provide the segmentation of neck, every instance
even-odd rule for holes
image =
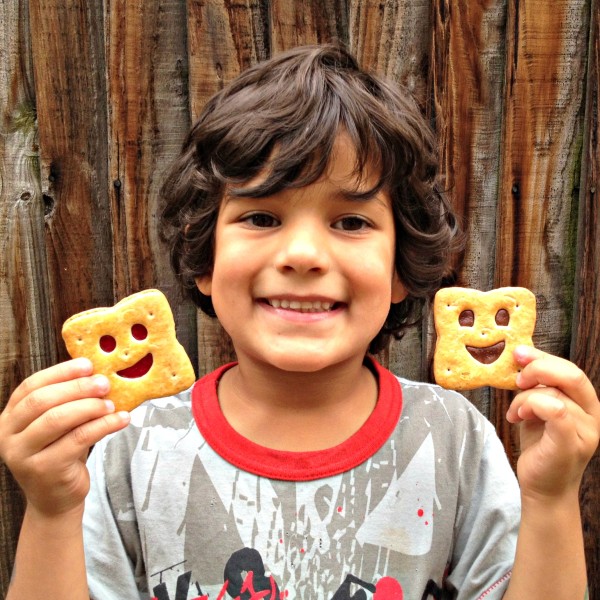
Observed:
[[[233,428],[245,437],[258,444],[279,450],[300,451],[322,450],[339,444],[359,430],[374,409],[377,399],[377,383],[375,377],[360,358],[343,364],[332,366],[316,372],[304,373],[281,371],[270,366],[260,365],[247,361],[226,372],[219,385],[219,401],[225,417]]]

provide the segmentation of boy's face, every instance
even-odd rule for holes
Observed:
[[[391,303],[400,302],[406,295],[394,268],[395,234],[390,197],[384,190],[368,200],[355,200],[345,192],[370,189],[376,180],[374,175],[365,174],[359,183],[353,172],[356,156],[348,138],[343,132],[337,139],[328,169],[319,180],[300,189],[288,189],[260,199],[225,197],[220,208],[215,234],[215,261],[212,274],[197,279],[198,288],[203,294],[211,296],[215,311],[222,325],[231,337],[239,360],[296,372],[313,372],[352,360],[362,360],[370,342],[379,332],[387,317]],[[260,177],[247,185],[256,184]]]

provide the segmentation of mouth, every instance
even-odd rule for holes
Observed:
[[[153,357],[151,353],[149,353],[140,360],[133,365],[122,370],[115,372],[118,376],[129,379],[139,378],[145,375],[149,371],[152,366],[153,362]]]
[[[505,342],[501,341],[493,345],[485,347],[481,347],[465,346],[470,355],[482,364],[491,364],[498,360],[505,348]]]
[[[317,313],[330,312],[341,306],[340,302],[317,300],[313,301],[303,300],[273,299],[266,298],[261,300],[263,302],[274,308],[294,311],[302,313]]]

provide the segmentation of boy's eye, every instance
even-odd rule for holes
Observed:
[[[244,217],[242,220],[252,226],[258,228],[269,228],[278,226],[280,223],[278,219],[272,215],[265,213],[254,213]]]
[[[369,227],[370,223],[364,218],[356,215],[352,215],[340,219],[333,224],[333,228],[338,229],[345,231],[360,231]]]

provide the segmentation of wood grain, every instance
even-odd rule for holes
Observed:
[[[589,21],[584,0],[563,0],[545,4],[510,1],[508,7],[507,62],[504,129],[497,229],[498,233],[495,285],[522,285],[535,291],[538,302],[538,323],[535,340],[538,347],[568,357],[575,256],[573,234],[577,213],[573,199],[578,193],[581,144],[583,129],[583,98]]]
[[[235,3],[230,0],[215,0],[211,2],[188,0],[188,28],[190,111],[194,121],[208,99],[243,70],[270,55],[268,12],[264,3],[247,0]],[[198,314],[198,359],[200,376],[220,365],[236,359],[230,339],[216,319]]]
[[[49,297],[45,292],[47,286],[44,245],[44,203],[40,183],[39,156],[30,45],[29,17],[27,2],[11,2],[0,5],[0,86],[0,380],[0,412],[4,408],[10,395],[20,382],[34,371],[46,366],[55,359],[53,331],[46,326],[50,314]],[[4,464],[0,463],[0,596],[4,597],[8,588],[24,505],[19,488]]]
[[[311,0],[300,2],[293,0],[272,0],[270,4],[271,8],[271,53],[275,54],[280,51],[297,46],[338,41],[348,44],[348,13],[345,0]]]
[[[42,191],[46,199],[46,244],[49,284],[45,291],[52,300],[52,317],[47,326],[59,332],[63,321],[73,313],[92,307],[110,305],[113,299],[112,241],[108,195],[107,116],[102,5],[81,0],[41,0],[30,4],[33,59],[40,146]],[[66,358],[66,351],[61,340],[57,349],[58,357]]]
[[[426,110],[430,51],[431,51],[431,0],[396,0],[383,2],[356,0],[349,0],[350,47],[364,67],[372,69],[390,78],[406,87],[413,94],[424,110]]]
[[[188,0],[189,95],[192,119],[194,121],[201,109],[209,98],[244,69],[260,60],[266,59],[270,54],[270,47],[267,8],[264,3],[248,0],[237,2],[230,0],[216,0],[210,1]]]
[[[159,286],[169,299],[173,308],[179,340],[187,348],[193,363],[197,364],[196,311],[190,302],[182,302],[170,266],[168,253],[158,236],[158,217],[160,213],[159,192],[166,169],[177,154],[190,125],[188,89],[188,67],[185,28],[186,16],[185,5],[177,0],[118,0],[109,3],[105,21],[106,31],[109,133],[108,137],[109,171],[107,184],[110,194],[110,218],[113,233],[114,277],[113,291],[115,301],[143,289]]]
[[[597,392],[600,392],[600,357],[598,351],[600,343],[600,328],[597,323],[600,310],[600,215],[599,193],[600,187],[600,21],[598,0],[591,1],[591,20],[588,62],[585,130],[583,148],[578,230],[577,272],[575,286],[575,311],[571,344],[571,359],[588,374]],[[600,522],[597,509],[600,505],[600,452],[596,452],[584,475],[581,491],[581,503],[587,561],[590,598],[595,600],[600,598],[600,556],[598,552],[598,541],[600,537]]]
[[[82,309],[105,304],[141,287],[156,286],[166,291],[173,305],[180,338],[193,358],[198,355],[201,375],[234,357],[231,343],[216,321],[208,319],[180,300],[155,230],[159,188],[165,168],[176,154],[185,131],[209,97],[249,65],[295,45],[340,40],[351,47],[362,64],[407,86],[437,129],[449,194],[468,225],[468,240],[460,274],[463,286],[525,285],[537,293],[540,315],[535,341],[542,349],[574,358],[600,390],[598,303],[600,296],[600,273],[598,179],[600,164],[598,111],[599,67],[598,0],[474,0],[332,0],[300,2],[289,0],[114,0],[87,3],[82,0],[16,0],[0,6],[0,323],[0,409],[11,391],[28,374],[65,356],[58,333],[64,318]],[[600,560],[596,548],[600,532],[600,459],[597,455],[586,472],[581,495],[592,600],[600,600]],[[0,591],[6,591],[23,501],[10,475],[0,466]],[[428,322],[382,353],[382,361],[399,374],[419,379],[427,376],[427,358],[433,342]],[[493,421],[513,462],[518,458],[518,439],[503,417],[512,395],[500,391],[488,397],[483,393],[470,399]]]
[[[581,143],[583,128],[583,99],[589,18],[584,1],[558,1],[548,5],[511,1],[508,5],[506,88],[504,102],[504,128],[497,223],[497,243],[495,277],[495,286],[515,285],[527,287],[536,293],[538,314],[534,343],[540,348],[561,356],[569,356],[575,262],[573,234],[577,216],[577,207],[574,202],[578,192]],[[514,463],[518,446],[514,429],[507,431],[504,418],[511,396],[504,392],[496,392],[492,418]]]
[[[444,186],[467,234],[467,242],[463,255],[457,258],[456,265],[459,270],[458,285],[487,291],[493,288],[496,235],[496,209],[498,193],[499,152],[501,132],[505,55],[503,41],[505,36],[506,2],[498,0],[466,3],[459,0],[436,0],[433,4],[434,9],[431,69],[433,120],[438,131]],[[489,387],[465,394],[485,414],[489,414],[490,392]]]

